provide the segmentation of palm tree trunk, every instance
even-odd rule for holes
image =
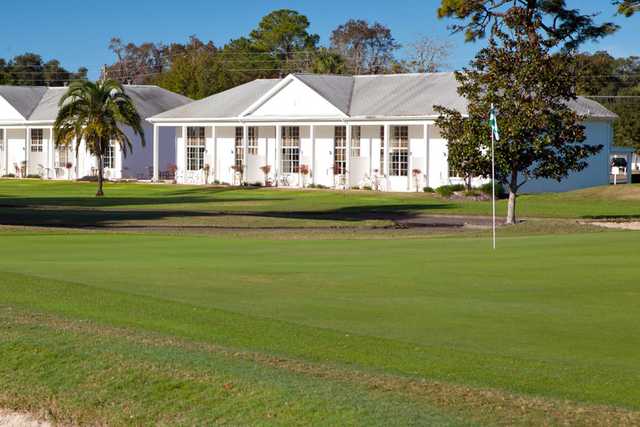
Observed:
[[[517,182],[517,171],[512,172],[511,180],[509,184],[509,190],[508,209],[507,213],[506,224],[512,225],[516,223],[516,204],[518,187]]]
[[[102,156],[100,153],[98,156],[98,189],[96,195],[96,197],[100,197],[104,196],[103,187],[103,163]]]

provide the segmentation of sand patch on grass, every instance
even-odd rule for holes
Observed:
[[[51,427],[50,423],[45,421],[41,421],[36,419],[30,415],[26,414],[3,410],[0,409],[0,427]]]

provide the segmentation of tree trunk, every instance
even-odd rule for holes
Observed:
[[[103,166],[102,155],[98,155],[98,189],[96,195],[96,197],[101,197],[104,195],[103,188]]]
[[[507,213],[506,224],[512,225],[516,223],[516,203],[518,187],[517,182],[517,172],[512,172],[511,180],[509,184],[509,190],[508,209]]]

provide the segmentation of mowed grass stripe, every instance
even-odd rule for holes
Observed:
[[[522,425],[540,424],[609,425],[633,425],[640,422],[640,413],[610,407],[577,405],[569,402],[519,396],[501,392],[364,372],[322,364],[315,364],[258,353],[245,352],[127,329],[113,328],[86,321],[72,321],[52,316],[0,309],[0,323],[9,347],[3,351],[9,371],[18,360],[22,372],[8,371],[7,378],[14,382],[30,383],[26,388],[36,393],[0,394],[0,404],[4,399],[17,409],[34,411],[46,401],[48,411],[57,421],[78,422],[176,422],[257,423],[272,422],[329,424],[336,423],[390,425],[470,425],[470,421],[483,424]],[[55,363],[39,364],[25,372],[25,365],[38,362],[43,358],[53,358]],[[48,371],[45,377],[33,378],[33,372]],[[146,399],[137,398],[143,392]]]
[[[5,271],[25,271],[43,277],[20,287],[3,275],[2,299],[26,307],[101,321],[118,326],[133,326],[199,341],[320,362],[351,364],[363,369],[572,400],[639,408],[635,393],[639,385],[635,356],[640,345],[631,325],[638,323],[637,301],[638,289],[625,257],[636,244],[638,233],[618,233],[505,239],[496,255],[489,252],[483,239],[454,239],[372,242],[328,241],[278,242],[180,237],[92,235],[24,235],[9,233],[2,237],[9,244],[1,254]],[[66,279],[89,285],[50,286],[53,279]],[[616,271],[621,279],[612,283],[602,271]]]

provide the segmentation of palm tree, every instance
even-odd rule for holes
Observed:
[[[83,139],[86,144],[86,149],[98,159],[98,190],[95,196],[103,196],[103,159],[107,152],[110,143],[115,143],[119,145],[124,156],[132,150],[132,144],[126,133],[122,131],[121,126],[131,127],[135,134],[140,136],[142,145],[145,145],[144,131],[141,122],[141,118],[136,109],[132,100],[126,93],[121,84],[111,79],[94,83],[89,81],[81,81],[73,82],[58,104],[60,108],[54,126],[56,146],[70,147],[75,141],[76,154]]]

